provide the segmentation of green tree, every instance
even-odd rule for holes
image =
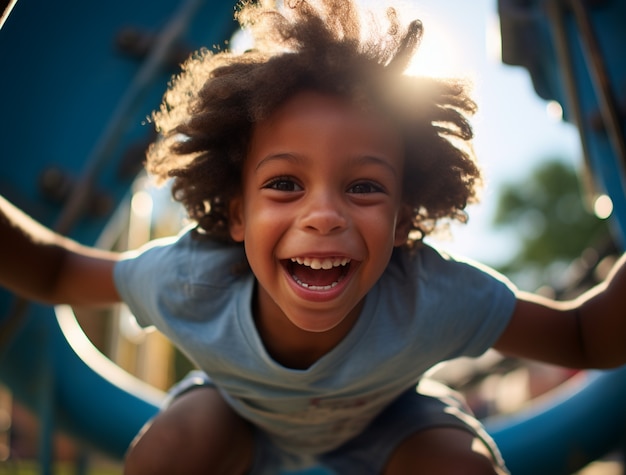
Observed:
[[[510,275],[534,273],[535,285],[552,284],[555,263],[560,265],[560,270],[568,263],[579,257],[586,248],[608,241],[609,231],[606,221],[600,220],[585,207],[579,178],[574,169],[561,160],[554,158],[542,162],[539,167],[531,171],[529,175],[517,181],[506,184],[502,188],[494,220],[494,227],[512,228],[519,237],[521,243],[518,253],[499,269],[506,274]]]

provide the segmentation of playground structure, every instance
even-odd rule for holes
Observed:
[[[158,0],[147,7],[140,1],[115,0],[100,2],[21,0],[0,31],[0,62],[4,72],[0,77],[4,124],[0,129],[4,157],[0,193],[40,221],[86,244],[96,243],[117,208],[125,200],[141,166],[142,152],[154,134],[144,120],[157,105],[171,75],[186,54],[201,46],[223,45],[237,28],[232,19],[234,3],[215,0]],[[565,118],[578,126],[587,165],[597,191],[608,194],[613,201],[615,239],[623,245],[626,232],[625,146],[626,62],[621,60],[621,46],[626,45],[626,33],[620,26],[626,15],[625,0],[500,0],[498,4],[502,31],[503,62],[527,67],[540,97],[557,100],[564,108]],[[121,370],[92,346],[68,307],[51,308],[20,300],[0,290],[0,381],[40,417],[42,430],[39,458],[43,473],[50,471],[52,430],[60,428],[113,458],[120,458],[139,428],[156,412],[163,394]],[[626,368],[603,372],[591,372],[563,386],[525,412],[484,422],[500,447],[513,475],[568,474],[621,445],[626,431]]]

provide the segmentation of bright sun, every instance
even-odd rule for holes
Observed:
[[[422,20],[424,27],[424,31],[421,44],[407,71],[411,75],[416,75],[442,77],[458,76],[463,68],[459,53],[460,49],[456,43],[456,38],[454,32],[447,30],[432,18],[422,16]]]

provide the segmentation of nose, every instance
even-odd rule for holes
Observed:
[[[342,230],[346,228],[348,223],[347,213],[341,198],[330,193],[326,192],[312,194],[308,197],[300,222],[303,229],[316,232],[322,234],[331,234]]]

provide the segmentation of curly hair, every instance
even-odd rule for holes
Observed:
[[[280,11],[261,1],[243,4],[236,15],[241,26],[249,30],[254,38],[254,48],[243,53],[198,51],[187,60],[181,73],[172,81],[159,110],[153,116],[160,137],[148,150],[146,167],[160,182],[173,177],[172,196],[184,205],[190,218],[197,223],[197,234],[229,242],[228,221],[228,204],[241,190],[241,172],[255,123],[267,117],[294,94],[304,90],[340,95],[366,107],[373,107],[382,112],[401,133],[405,143],[406,157],[402,195],[404,203],[412,210],[412,228],[407,245],[419,240],[450,220],[467,221],[466,206],[476,201],[481,179],[471,145],[473,134],[468,118],[477,109],[461,80],[408,76],[405,72],[422,38],[422,24],[418,19],[403,27],[394,8],[387,8],[384,28],[372,13],[361,16],[353,0],[322,0],[315,2],[292,0]]]

